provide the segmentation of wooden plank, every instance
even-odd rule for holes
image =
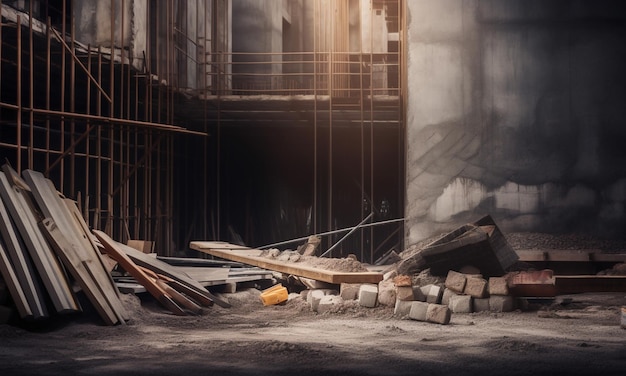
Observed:
[[[95,235],[104,247],[107,253],[120,264],[120,266],[146,288],[150,294],[166,308],[170,310],[173,313],[179,315],[186,315],[185,311],[173,300],[171,296],[167,293],[144,272],[119,248],[118,243],[114,241],[107,235],[103,232],[98,230],[93,230],[94,235]]]
[[[103,263],[97,250],[88,237],[77,224],[75,216],[70,210],[65,200],[60,197],[51,181],[38,172],[30,170],[24,170],[23,176],[30,189],[35,200],[46,219],[45,227],[52,236],[57,247],[58,254],[79,282],[90,300],[107,324],[123,323],[128,319],[128,315],[119,298],[119,293]],[[54,230],[54,235],[50,232]]]
[[[0,193],[15,224],[31,256],[32,260],[57,312],[62,313],[78,312],[80,308],[57,258],[45,239],[41,230],[38,226],[38,221],[33,211],[34,205],[23,189],[17,186],[11,186],[4,173],[0,171]]]
[[[313,279],[335,284],[346,283],[377,283],[381,281],[383,277],[382,273],[374,272],[341,272],[331,271],[303,265],[296,263],[290,263],[266,258],[261,256],[263,251],[255,249],[238,246],[232,246],[227,243],[221,242],[192,241],[189,248],[218,257],[251,265],[279,272]]]
[[[119,324],[120,320],[107,301],[106,294],[93,279],[90,271],[93,267],[94,260],[82,256],[76,244],[70,242],[56,225],[52,219],[47,218],[42,221],[42,226],[46,230],[51,243],[56,251],[59,257],[70,272],[96,310],[107,325]]]
[[[120,250],[122,251],[136,263],[152,270],[158,273],[169,277],[176,280],[212,300],[218,305],[224,308],[228,308],[232,306],[227,302],[212,294],[200,283],[184,273],[172,266],[149,255],[143,253],[125,245],[120,243],[116,243]]]
[[[516,250],[520,261],[529,262],[545,262],[547,261],[562,262],[626,262],[626,253],[608,253],[597,250],[536,250]]]
[[[18,311],[22,318],[29,318],[38,319],[48,317],[48,313],[46,308],[44,293],[35,278],[35,270],[27,254],[27,251],[12,221],[1,198],[0,201],[0,234],[4,242],[4,246],[2,263],[5,264],[8,270],[2,273],[8,284],[8,279],[15,279],[15,292],[16,296],[13,297],[16,304],[24,304],[23,312],[18,305]]]

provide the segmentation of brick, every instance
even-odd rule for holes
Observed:
[[[413,302],[411,301],[396,300],[396,303],[394,309],[394,315],[397,316],[403,317],[404,316],[408,316]]]
[[[455,272],[457,271],[449,270],[445,282],[445,287],[457,293],[463,293],[465,288],[467,278],[463,273]]]
[[[343,300],[340,296],[336,295],[324,295],[320,300],[317,306],[317,313],[323,313],[333,311],[335,310],[343,304]]]
[[[452,313],[469,313],[473,312],[472,297],[468,295],[455,295],[450,297],[448,306]]]
[[[488,284],[488,291],[489,295],[509,295],[508,283],[505,277],[490,277]]]
[[[460,295],[450,289],[446,288],[445,288],[442,295],[441,304],[446,305],[450,304],[449,303],[450,298],[453,296]]]
[[[397,287],[411,287],[412,285],[412,280],[410,276],[406,275],[398,275],[393,279],[394,283]]]
[[[410,319],[421,321],[426,321],[427,315],[427,311],[430,303],[415,301],[411,302],[411,306],[408,315]]]
[[[392,280],[382,280],[378,285],[378,303],[385,306],[394,306],[396,301],[396,289],[394,284]]]
[[[356,300],[358,297],[359,291],[361,284],[347,283],[342,283],[340,286],[340,296],[345,300]]]
[[[476,298],[482,298],[487,296],[488,290],[488,284],[486,280],[482,278],[472,277],[467,279],[466,285],[464,290],[464,294],[469,295]]]
[[[489,303],[490,311],[495,312],[508,312],[513,311],[514,307],[514,300],[512,296],[493,295],[489,297]]]
[[[358,298],[360,306],[369,307],[376,307],[377,303],[378,293],[378,286],[370,284],[362,284],[359,290],[359,294]]]
[[[413,287],[411,286],[397,286],[396,289],[396,296],[397,300],[408,301],[413,301],[414,299]]]
[[[473,306],[474,312],[477,312],[490,311],[490,306],[489,301],[490,303],[490,298],[473,298]]]
[[[451,317],[451,311],[447,306],[438,304],[428,304],[426,315],[426,321],[430,322],[437,323],[444,325],[449,324]]]

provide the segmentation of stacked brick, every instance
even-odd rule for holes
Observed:
[[[509,293],[507,281],[505,277],[490,277],[487,281],[479,275],[473,275],[456,272],[451,270],[449,271],[444,284],[445,290],[442,303],[448,305],[453,313],[466,313],[486,311],[497,312],[507,312],[514,310],[514,299]]]

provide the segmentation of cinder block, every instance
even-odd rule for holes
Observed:
[[[488,288],[488,283],[484,278],[470,277],[472,278],[467,278],[466,285],[464,290],[464,294],[469,295],[476,298],[482,298],[487,296]]]
[[[394,309],[394,314],[395,316],[399,316],[401,317],[409,315],[410,310],[413,302],[411,301],[405,301],[397,299],[396,302]]]
[[[445,287],[457,293],[463,293],[466,283],[467,278],[464,274],[451,270],[449,270],[445,282]]]
[[[444,325],[449,324],[451,317],[451,311],[447,306],[438,304],[428,304],[426,315],[426,321],[430,322],[437,323]]]
[[[408,301],[413,301],[414,299],[413,288],[410,286],[397,286],[396,289],[396,296],[397,300]]]
[[[335,310],[343,304],[343,300],[340,296],[336,295],[324,295],[320,300],[317,307],[317,313],[323,313]]]
[[[384,280],[378,283],[378,303],[385,306],[394,306],[396,301],[396,289],[394,284],[392,280]]]
[[[489,295],[509,295],[508,283],[505,277],[490,277],[488,284],[488,291]]]
[[[513,296],[493,295],[489,297],[489,303],[490,311],[495,312],[508,312],[513,311],[514,307],[514,301]]]
[[[473,312],[472,297],[468,295],[455,295],[450,297],[448,307],[452,313],[469,313]]]
[[[410,319],[421,321],[426,321],[429,304],[425,302],[415,301],[411,303],[410,309],[408,315]]]
[[[473,306],[474,312],[477,312],[490,311],[490,306],[489,304],[490,298],[473,298]]]
[[[441,304],[446,305],[448,305],[451,297],[454,296],[459,295],[451,289],[445,288],[442,295]]]
[[[359,291],[361,284],[346,283],[342,283],[340,286],[340,296],[345,300],[356,300],[358,297]]]
[[[378,293],[378,286],[370,284],[362,284],[359,290],[359,294],[358,298],[360,306],[369,307],[376,307],[377,303]]]

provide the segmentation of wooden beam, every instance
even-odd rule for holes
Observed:
[[[284,262],[267,258],[262,256],[263,251],[222,242],[214,242],[194,241],[190,243],[190,248],[205,253],[228,260],[235,261],[262,268],[279,272],[317,280],[335,284],[346,283],[377,283],[381,281],[383,277],[382,273],[374,272],[336,272],[294,263]]]

